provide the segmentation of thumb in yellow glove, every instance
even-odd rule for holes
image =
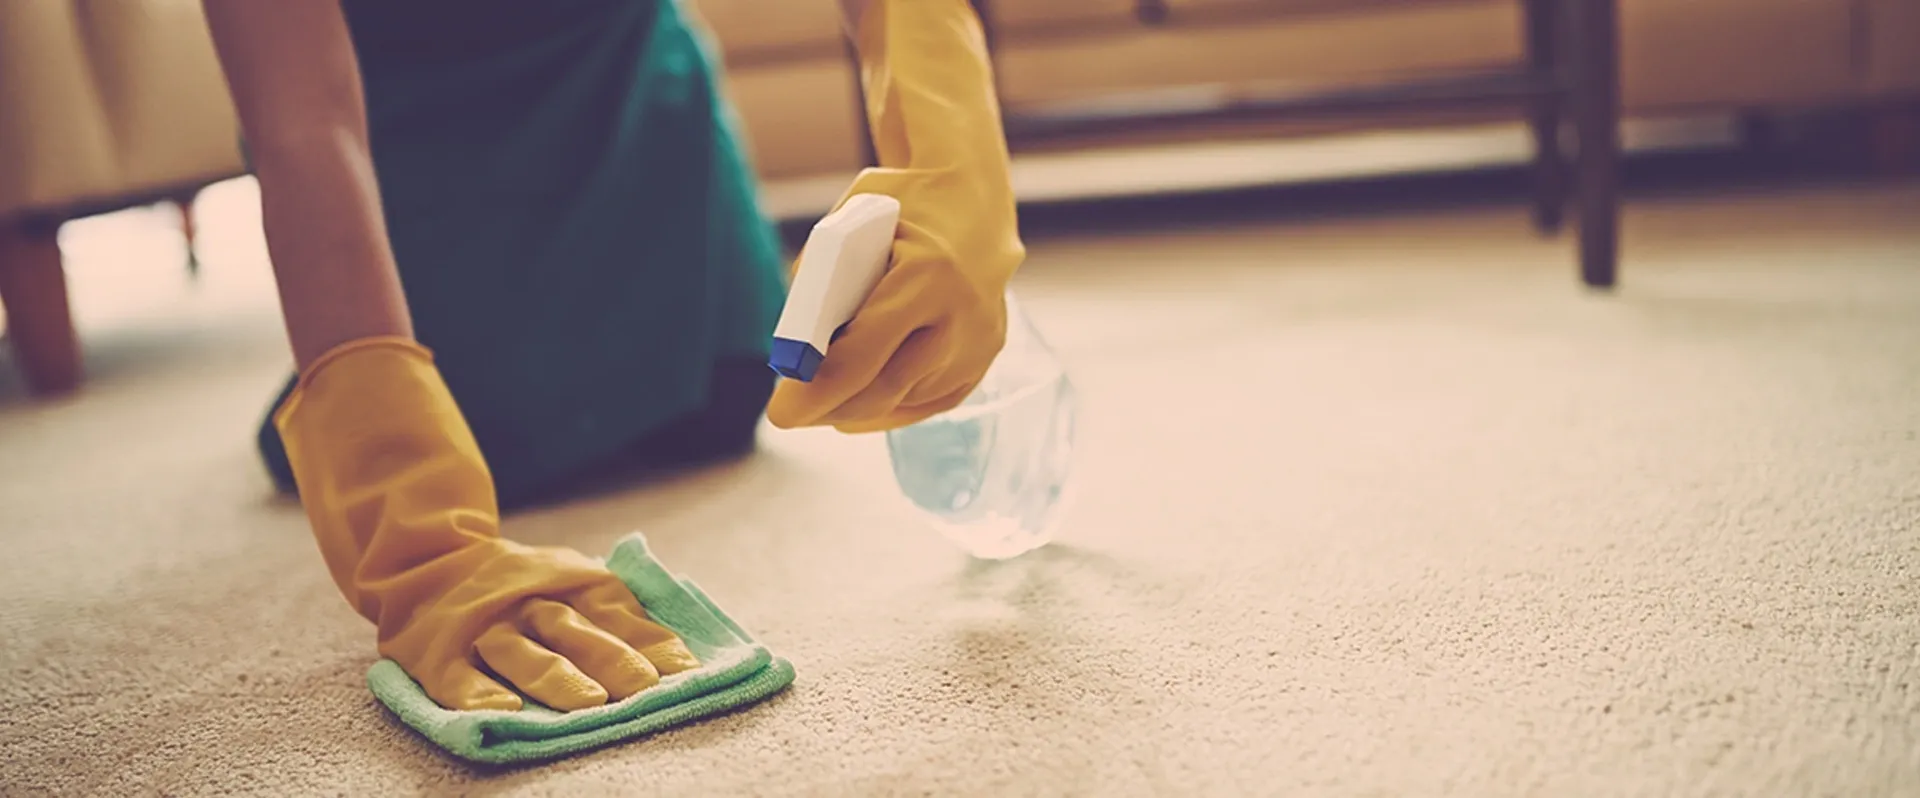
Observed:
[[[570,549],[528,547],[502,539],[491,476],[469,428],[426,350],[407,338],[371,338],[345,344],[314,360],[276,415],[306,511],[333,580],[352,605],[378,628],[378,651],[401,665],[438,704],[455,709],[519,709],[522,694],[559,711],[580,709],[627,697],[658,682],[662,676],[698,667],[698,661],[671,631],[651,620],[622,582],[601,564]]]
[[[863,171],[845,194],[884,193],[901,201],[901,219],[891,266],[837,340],[812,382],[781,381],[768,405],[768,420],[782,428],[831,425],[845,432],[869,432],[909,425],[957,406],[976,387],[1004,344],[1007,324],[1004,289],[1024,258],[993,76],[980,21],[967,0],[870,0],[857,23],[856,44],[869,101],[867,111],[879,165]]]

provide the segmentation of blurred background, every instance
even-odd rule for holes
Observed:
[[[1564,234],[1565,251],[1542,263],[1604,288],[1617,274],[1622,199],[1676,191],[1753,192],[1809,179],[1883,180],[1913,173],[1920,127],[1920,4],[1904,0],[1097,0],[977,2],[989,27],[1030,236],[1079,225],[1175,225],[1228,212],[1270,219],[1326,214],[1431,213],[1504,202],[1542,234]],[[0,396],[66,392],[88,376],[110,380],[129,361],[163,356],[165,331],[210,303],[258,312],[264,265],[235,123],[196,3],[185,1],[13,2],[0,19],[0,219],[8,347]],[[796,241],[868,159],[857,79],[834,4],[698,0],[728,65],[728,85],[765,185],[765,206]]]
[[[598,552],[631,528],[799,664],[802,688],[764,712],[501,782],[505,787],[590,793],[675,782],[706,792],[1057,794],[1920,795],[1920,592],[1920,32],[1920,0],[993,0],[979,3],[996,59],[1029,257],[1014,288],[1084,396],[1076,505],[1055,545],[994,571],[972,565],[898,504],[885,450],[874,437],[765,430],[755,457],[511,518],[511,536]],[[370,642],[317,563],[299,506],[275,497],[254,451],[253,432],[290,370],[252,181],[244,173],[223,81],[195,0],[0,0],[0,562],[2,771],[54,793],[393,793],[455,788],[474,775],[424,753],[363,694]],[[858,81],[832,1],[689,0],[711,26],[771,214],[794,245],[868,160]]]
[[[1000,0],[976,3],[989,27],[1030,235],[1081,222],[1137,225],[1231,211],[1268,216],[1456,209],[1467,203],[1527,201],[1537,231],[1572,228],[1567,249],[1588,285],[1610,286],[1617,268],[1619,184],[1631,191],[1745,191],[1808,175],[1883,178],[1914,171],[1920,126],[1920,5],[1906,0],[1574,0]],[[7,2],[1,46],[0,204],[9,359],[4,395],[65,392],[83,381],[82,352],[99,348],[94,376],[113,375],[122,332],[150,341],[126,315],[158,312],[185,292],[201,304],[266,274],[234,119],[196,2],[94,2]],[[727,82],[765,186],[766,208],[796,240],[868,160],[858,81],[834,4],[698,0],[727,63]]]

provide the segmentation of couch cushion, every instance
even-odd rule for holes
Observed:
[[[1854,66],[1857,21],[1854,0],[1621,0],[1622,100],[1632,110],[1701,107],[1788,105],[1839,100],[1856,96],[1862,85]]]
[[[198,3],[157,0],[86,0],[79,4],[99,96],[107,107],[122,172],[120,178],[130,186],[157,186],[203,178],[226,177],[241,171],[238,124],[222,71]]]
[[[694,8],[714,32],[731,62],[761,62],[814,56],[843,49],[844,36],[839,3],[834,0],[693,0]],[[989,0],[996,33],[1012,35],[1067,29],[1093,23],[1128,24],[1134,21],[1135,0]]]
[[[1868,0],[1861,8],[1865,15],[1863,29],[1868,31],[1866,59],[1869,65],[1868,90],[1878,94],[1911,94],[1920,91],[1920,3],[1915,0]]]
[[[1336,14],[1359,13],[1382,10],[1396,6],[1426,6],[1480,2],[1484,0],[1162,0],[1172,14],[1235,11],[1258,13],[1301,15],[1327,13]],[[1517,6],[1522,0],[1500,0]]]
[[[0,176],[0,214],[69,201],[107,190],[114,182],[112,131],[91,76],[76,11],[69,2],[0,4]]]
[[[1107,25],[1115,24],[1140,25],[1138,11],[1142,0],[991,0],[995,19],[1003,30],[1012,35],[1043,32],[1064,33],[1066,26],[1086,24]],[[1394,6],[1482,2],[1482,0],[1161,0],[1174,21],[1230,17],[1241,18],[1283,14],[1344,13]]]
[[[841,59],[816,59],[773,67],[730,71],[725,78],[725,91],[739,112],[743,132],[758,175],[768,180],[831,173],[851,174],[863,166],[864,117],[858,103],[853,68]]]
[[[1022,35],[1071,30],[1077,26],[1092,24],[1128,24],[1134,21],[1136,0],[989,0],[989,8],[996,32],[1003,35],[1017,37]]]
[[[0,3],[0,174],[0,211],[107,201],[126,196],[239,173],[238,126],[198,3],[178,1],[47,2]]]
[[[1279,14],[1264,22],[1223,24],[1172,24],[1162,27],[1132,26],[1099,35],[1057,36],[1009,42],[1001,51],[999,65],[1004,99],[1011,104],[1065,99],[1108,93],[1196,84],[1258,82],[1277,80],[1312,82],[1387,77],[1441,70],[1479,68],[1510,63],[1521,56],[1516,4],[1503,0],[1453,0],[1443,3],[1402,4],[1359,12],[1301,15]]]
[[[713,33],[727,62],[737,64],[790,60],[844,52],[845,37],[840,4],[834,0],[692,0],[691,9]]]

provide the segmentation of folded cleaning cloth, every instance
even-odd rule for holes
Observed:
[[[778,693],[795,679],[792,663],[771,653],[718,608],[693,582],[674,577],[654,557],[638,532],[619,542],[606,566],[624,582],[654,619],[678,633],[703,666],[665,678],[657,685],[618,702],[586,710],[558,712],[528,700],[521,711],[453,711],[436,704],[394,661],[382,659],[370,668],[367,681],[374,695],[405,723],[458,758],[485,764],[527,763],[569,755],[644,735],[748,705]]]

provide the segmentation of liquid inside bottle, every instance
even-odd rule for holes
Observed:
[[[911,426],[890,431],[886,437],[894,475],[903,495],[931,518],[936,529],[973,556],[986,559],[1009,559],[1050,543],[1070,501],[1078,399],[1063,365],[1010,294],[1007,299],[1009,319],[1006,344],[980,385],[959,407]]]

